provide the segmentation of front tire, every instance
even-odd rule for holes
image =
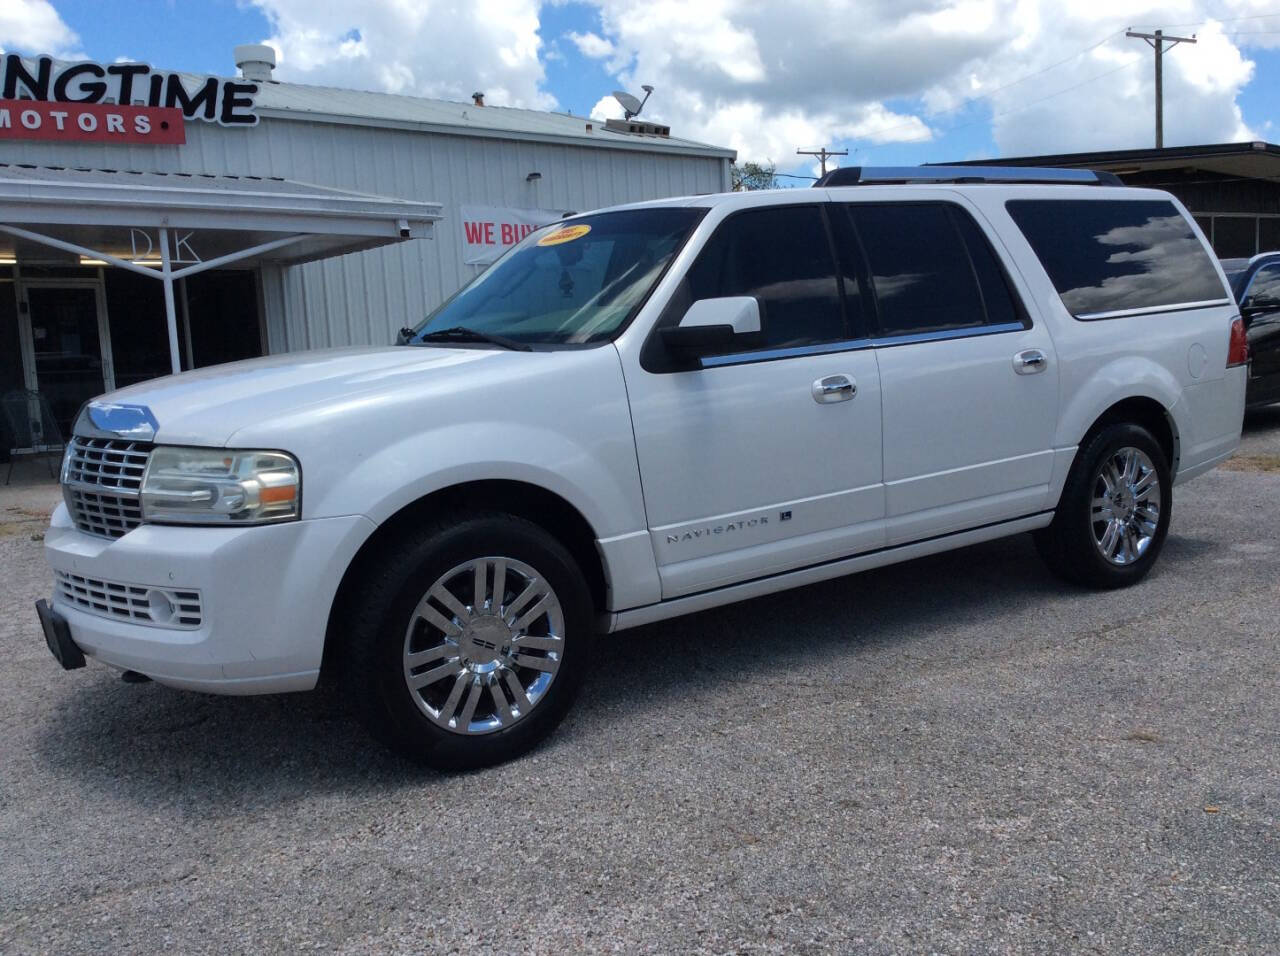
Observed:
[[[1148,573],[1155,562],[1166,538],[1172,506],[1170,469],[1163,450],[1149,431],[1133,423],[1107,426],[1091,436],[1076,456],[1051,526],[1035,533],[1036,547],[1050,568],[1064,579],[1086,587],[1112,589],[1136,584]]]
[[[592,602],[581,571],[565,547],[537,525],[503,512],[445,515],[387,549],[350,599],[343,675],[347,693],[361,719],[375,737],[402,755],[441,770],[471,769],[506,761],[526,752],[551,733],[571,705],[585,672],[592,640]]]

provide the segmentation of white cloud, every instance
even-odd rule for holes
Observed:
[[[10,50],[30,54],[48,53],[64,59],[80,59],[85,56],[80,50],[80,38],[64,21],[48,0],[4,0],[0,5],[0,51]]]
[[[538,0],[480,0],[472,4],[446,5],[433,0],[363,0],[358,5],[318,3],[313,0],[251,0],[269,20],[273,33],[266,41],[278,49],[277,78],[295,82],[374,90],[466,102],[474,90],[484,91],[489,105],[550,109],[558,103],[543,87],[544,71],[540,58]]]
[[[675,134],[735,146],[746,159],[772,159],[783,169],[802,168],[795,147],[849,141],[866,148],[890,142],[929,142],[960,122],[990,127],[999,150],[1006,155],[1150,145],[1153,85],[1150,49],[1122,35],[1127,25],[1158,20],[1199,29],[1198,42],[1168,53],[1165,60],[1165,135],[1167,144],[1239,140],[1252,135],[1235,101],[1254,73],[1239,41],[1207,16],[1212,0],[1080,0],[1070,5],[1044,0],[870,0],[785,6],[741,0],[712,0],[692,8],[674,0],[594,0],[600,11],[603,38],[615,47],[614,60],[628,65],[616,78],[629,90],[646,81],[658,89],[645,113],[670,124]],[[1248,17],[1275,5],[1273,0],[1226,0],[1212,5],[1217,17]],[[1231,30],[1280,29],[1280,13],[1270,20],[1232,21]],[[934,160],[956,158],[940,150]]]
[[[592,32],[582,33],[570,32],[567,36],[584,56],[594,59],[601,59],[613,56],[615,52],[615,46],[609,41]]]
[[[796,147],[850,142],[864,161],[886,143],[934,143],[959,123],[989,130],[1000,154],[1015,154],[1146,146],[1152,141],[1152,54],[1145,44],[1122,36],[1129,25],[1197,33],[1197,43],[1169,50],[1165,60],[1165,131],[1167,144],[1239,140],[1254,135],[1238,107],[1239,93],[1254,77],[1249,47],[1279,46],[1280,18],[1272,0],[1082,0],[1069,5],[1046,0],[836,0],[787,5],[742,0],[587,0],[598,16],[562,38],[611,74],[611,84],[636,93],[644,82],[657,87],[644,115],[669,124],[676,135],[734,147],[744,159],[771,159],[783,170],[807,169],[809,161],[795,155]],[[469,6],[441,6],[441,0],[365,0],[359,5],[316,4],[314,0],[251,0],[269,17],[280,54],[280,79],[369,88],[465,101],[473,90],[484,90],[491,104],[551,108],[557,103],[547,88],[542,64],[561,54],[538,38],[540,0],[482,0]],[[617,102],[604,95],[591,114],[621,116]],[[928,159],[960,158],[950,146],[937,146]]]

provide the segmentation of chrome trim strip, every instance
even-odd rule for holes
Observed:
[[[872,345],[878,347],[946,340],[1019,331],[1025,331],[1028,327],[1019,321],[997,325],[986,325],[945,330],[880,337],[872,340]]]
[[[705,357],[701,360],[703,368],[759,362],[794,357],[798,357],[856,350],[869,347],[872,343],[870,339],[861,339],[794,347],[769,349],[709,357]]]
[[[1203,300],[1191,302],[1185,302],[1153,307],[1145,307],[1097,312],[1073,314],[1076,319],[1083,321],[1088,321],[1109,319],[1205,308],[1233,304],[1233,300],[1226,298],[1214,300]]]
[[[806,346],[770,349],[702,358],[702,369],[752,363],[794,357],[801,357],[857,350],[873,347],[885,347],[1005,333],[1025,330],[1029,327],[1019,322],[996,325],[987,325],[945,330],[850,340]]]

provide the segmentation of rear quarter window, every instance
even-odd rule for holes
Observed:
[[[1080,319],[1101,319],[1124,313],[1168,310],[1225,301],[1227,294],[1210,257],[1188,223],[1171,202],[1158,200],[1048,200],[1009,200],[1005,206],[1041,262],[1068,311]]]

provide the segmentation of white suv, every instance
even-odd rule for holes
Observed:
[[[55,580],[52,606],[39,602],[47,642],[65,667],[93,658],[176,687],[236,695],[310,689],[322,675],[342,684],[376,736],[410,756],[439,767],[482,766],[522,752],[548,733],[564,715],[588,665],[593,636],[1006,535],[1032,531],[1048,565],[1071,582],[1107,588],[1134,584],[1151,569],[1167,532],[1174,485],[1210,469],[1238,447],[1247,372],[1244,327],[1218,264],[1186,211],[1166,193],[1120,187],[1081,171],[926,169],[847,172],[858,185],[670,199],[580,215],[531,235],[393,346],[278,355],[145,383],[92,402],[82,411],[63,467],[64,498],[45,541]]]

